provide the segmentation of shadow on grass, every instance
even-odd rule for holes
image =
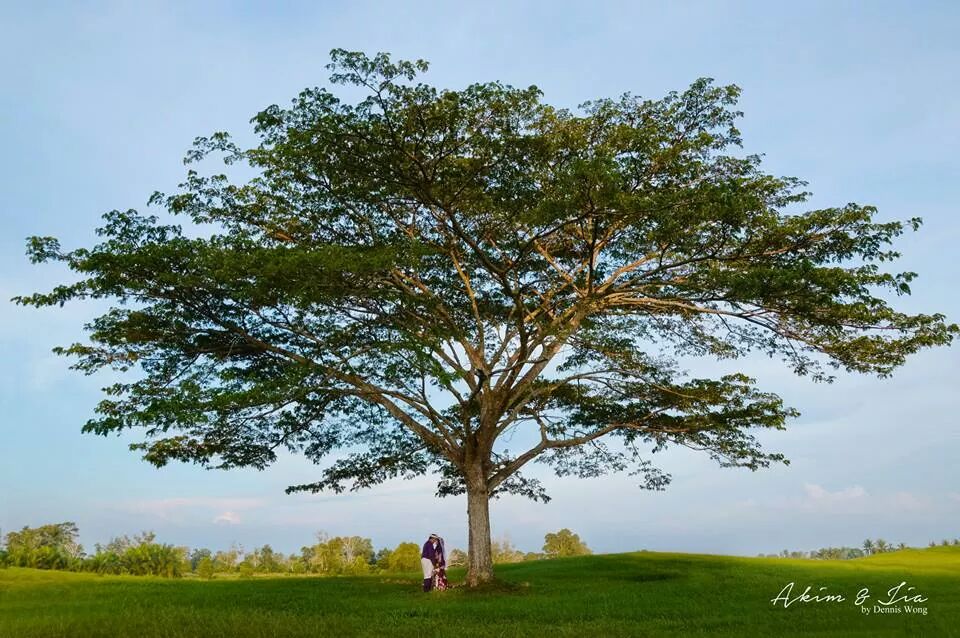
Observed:
[[[468,586],[464,581],[451,583],[447,591],[443,592],[432,592],[441,595],[449,594],[448,593],[472,597],[480,597],[490,595],[507,595],[525,594],[530,593],[532,588],[530,583],[525,581],[515,581],[499,579],[495,580],[472,587]]]
[[[666,581],[681,578],[683,574],[676,572],[655,572],[653,573],[644,573],[625,576],[621,579],[630,582],[637,582],[642,583]]]

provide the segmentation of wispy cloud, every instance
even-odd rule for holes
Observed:
[[[240,517],[237,513],[230,511],[224,511],[213,519],[212,523],[220,524],[238,525],[241,521]]]
[[[189,516],[217,514],[213,521],[219,523],[223,522],[235,524],[240,520],[237,512],[253,510],[264,506],[268,503],[264,499],[247,497],[230,498],[214,497],[172,497],[170,498],[140,500],[117,503],[115,508],[125,512],[155,517],[164,520],[178,520]]]
[[[932,512],[960,502],[960,493],[933,493],[929,494],[907,490],[885,491],[879,490],[871,492],[859,485],[853,485],[831,489],[816,483],[805,483],[802,487],[802,494],[795,493],[779,499],[766,499],[750,498],[737,501],[736,506],[743,511],[774,511],[779,510],[804,511],[808,513],[831,512],[840,515],[856,512],[878,515],[882,513]]]
[[[868,495],[865,489],[858,485],[848,487],[835,491],[830,491],[817,484],[808,483],[804,485],[804,490],[809,501],[813,503],[845,503],[850,501],[861,500],[867,497]]]

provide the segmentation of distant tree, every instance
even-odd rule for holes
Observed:
[[[236,571],[239,562],[240,550],[236,547],[232,547],[228,550],[222,550],[215,553],[213,559],[216,573],[231,573]]]
[[[313,547],[311,566],[311,571],[317,573],[328,575],[335,575],[341,573],[343,568],[343,558],[342,543],[340,539],[336,538],[331,538],[322,541]]]
[[[24,527],[18,532],[8,532],[5,538],[7,560],[12,566],[29,567],[43,569],[67,569],[75,567],[83,555],[83,549],[78,540],[79,531],[75,523],[71,522],[44,525],[34,528]]]
[[[450,551],[450,555],[448,559],[448,565],[453,566],[466,566],[468,559],[467,553],[460,549],[454,549]]]
[[[542,484],[519,473],[531,462],[547,463],[560,474],[588,477],[629,469],[647,489],[663,489],[670,477],[651,463],[650,454],[675,445],[703,451],[723,465],[760,469],[787,459],[760,447],[755,431],[781,428],[800,413],[738,371],[715,379],[686,377],[679,364],[684,355],[732,360],[755,351],[781,358],[796,374],[830,382],[826,367],[886,376],[922,348],[949,344],[960,329],[939,314],[906,314],[896,310],[876,291],[909,294],[914,272],[886,273],[878,266],[900,256],[887,246],[922,220],[875,221],[876,208],[857,204],[796,211],[810,197],[802,180],[765,173],[759,156],[741,153],[737,86],[716,86],[706,77],[657,101],[629,95],[589,102],[574,110],[545,104],[540,90],[491,82],[445,91],[414,80],[428,64],[340,50],[332,52],[332,84],[347,85],[353,104],[322,88],[305,89],[287,109],[272,105],[253,117],[257,146],[243,149],[222,131],[197,140],[188,163],[218,152],[247,169],[230,175],[189,170],[179,193],[154,195],[149,203],[202,228],[196,236],[133,210],[108,212],[96,246],[64,252],[53,236],[27,239],[32,262],[60,261],[80,276],[47,292],[13,298],[19,304],[43,307],[91,297],[117,302],[89,325],[90,340],[54,350],[79,357],[74,367],[88,374],[106,367],[132,375],[111,385],[84,430],[104,435],[137,428],[146,438],[132,446],[158,467],[177,459],[223,468],[268,466],[284,447],[325,465],[317,480],[288,490],[361,489],[392,478],[438,473],[438,494],[467,494],[469,585],[493,579],[489,501],[505,492],[547,501]],[[531,447],[511,453],[505,443],[519,429],[533,434]]]
[[[365,573],[370,570],[370,562],[374,553],[371,540],[357,536],[349,537],[328,537],[321,535],[318,544],[313,547],[310,553],[309,566],[311,571],[327,575],[356,574]]]
[[[122,554],[133,547],[153,543],[156,541],[156,534],[152,531],[147,530],[136,534],[132,537],[125,535],[112,538],[104,547],[105,551]]]
[[[535,552],[528,552],[524,554],[523,559],[524,561],[528,561],[539,560],[547,558],[546,554]]]
[[[901,542],[899,544],[898,542],[897,549],[899,550],[903,550],[908,548],[908,547],[905,543]]]
[[[399,544],[390,554],[388,561],[389,570],[393,572],[409,572],[419,570],[420,566],[420,557],[421,549],[416,543],[405,542]]]
[[[584,555],[592,553],[585,543],[578,537],[580,536],[565,528],[553,533],[546,533],[544,540],[543,551],[549,558]]]
[[[261,567],[260,548],[254,547],[253,549],[246,552],[241,561],[241,566],[245,563],[250,565],[256,573],[261,573]]]
[[[870,539],[866,539],[862,545],[864,551],[866,555],[870,555],[874,553],[875,549],[875,543]]]
[[[308,570],[308,563],[304,562],[301,555],[291,554],[286,558],[286,571],[293,574],[305,574]]]
[[[200,562],[205,558],[212,558],[212,554],[211,550],[204,548],[196,548],[190,554],[190,570],[194,572],[198,570]]]
[[[389,569],[389,561],[392,550],[388,548],[382,548],[374,554],[373,563],[378,570],[385,571]]]
[[[876,540],[874,544],[874,548],[877,553],[884,553],[890,550],[890,545],[883,539],[881,538]]]
[[[316,546],[310,545],[312,546],[303,546],[301,549],[300,555],[298,560],[304,565],[307,571],[312,571],[313,558],[314,548]]]
[[[854,558],[862,558],[864,554],[863,550],[858,547],[838,547],[836,550],[836,558],[847,560]]]
[[[215,574],[215,567],[213,559],[209,554],[201,557],[197,564],[196,571],[199,577],[203,579],[209,580],[213,578]]]
[[[98,544],[95,547],[95,553],[86,559],[83,566],[84,570],[100,574],[121,574],[125,573],[125,569],[122,555]]]
[[[524,553],[517,549],[512,543],[508,537],[503,538],[492,541],[492,554],[494,563],[510,563],[519,562],[524,560]]]
[[[822,548],[817,550],[812,551],[810,556],[814,559],[830,560],[840,558],[840,553],[838,548]]]
[[[354,570],[360,565],[369,565],[373,562],[374,552],[371,539],[358,536],[343,537],[343,543],[344,559],[347,564],[354,565]]]
[[[97,545],[95,554],[85,561],[84,569],[104,574],[150,575],[168,577],[179,577],[191,570],[190,549],[156,542],[156,535],[152,532],[143,532],[133,537],[121,536],[111,539],[105,546]]]
[[[255,548],[252,553],[251,560],[255,570],[260,573],[276,573],[284,571],[284,556],[276,552],[267,544],[260,548]]]

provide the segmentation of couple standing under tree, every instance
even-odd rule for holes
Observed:
[[[447,581],[445,573],[446,561],[446,556],[444,540],[438,534],[431,534],[423,546],[421,554],[421,561],[423,572],[423,591],[428,592],[434,589],[443,590],[447,589]]]

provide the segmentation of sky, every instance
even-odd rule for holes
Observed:
[[[327,84],[329,50],[343,48],[431,62],[425,81],[451,89],[487,79],[543,89],[545,101],[564,108],[626,91],[654,99],[704,76],[740,86],[744,151],[762,153],[768,172],[804,178],[813,194],[810,209],[854,202],[877,205],[879,221],[923,217],[923,227],[898,239],[901,257],[889,270],[918,272],[912,295],[891,301],[902,312],[940,312],[960,322],[957,203],[960,199],[960,87],[955,80],[960,63],[960,4],[952,2],[547,2],[375,3],[369,2],[159,3],[141,2],[0,3],[0,178],[0,530],[74,520],[88,549],[118,535],[153,529],[164,542],[194,547],[271,546],[287,553],[312,542],[317,532],[369,536],[378,548],[440,532],[452,547],[466,547],[465,498],[434,498],[434,479],[399,480],[356,494],[284,495],[284,487],[316,479],[317,468],[301,458],[285,457],[266,470],[209,471],[182,463],[157,470],[126,448],[136,437],[99,437],[79,431],[92,414],[108,379],[72,371],[50,348],[84,340],[83,327],[107,306],[81,302],[39,310],[7,301],[71,279],[61,265],[31,265],[24,254],[27,235],[54,235],[69,249],[93,244],[102,213],[115,208],[144,210],[153,190],[173,192],[186,173],[181,161],[194,137],[220,130],[248,136],[250,116],[272,103],[285,105],[303,88]],[[740,368],[801,413],[785,430],[762,436],[767,449],[783,452],[792,464],[764,470],[724,469],[693,451],[668,451],[655,460],[674,480],[665,492],[642,491],[630,476],[563,480],[535,470],[554,499],[546,505],[506,496],[491,503],[493,534],[527,551],[539,551],[545,533],[569,526],[597,552],[663,550],[752,555],[790,549],[859,544],[866,537],[921,546],[934,539],[960,537],[960,485],[957,480],[960,346],[917,353],[889,379],[843,372],[830,386],[795,376],[782,362],[758,356],[733,362],[689,361],[687,368],[698,377]]]

